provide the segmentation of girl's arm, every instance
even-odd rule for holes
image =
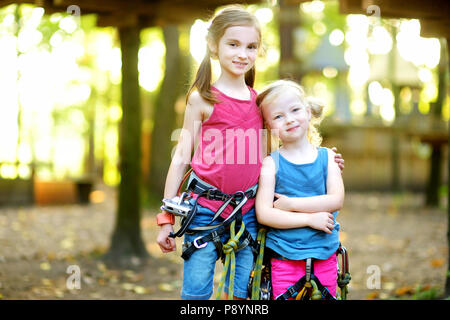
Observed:
[[[341,209],[344,201],[344,187],[340,167],[335,161],[335,154],[332,150],[328,149],[327,189],[327,194],[318,196],[308,197],[289,197],[277,194],[275,196],[279,198],[274,202],[274,206],[279,209],[290,211],[313,212],[324,211],[333,212]]]
[[[319,212],[314,214],[310,214],[281,210],[273,207],[273,202],[275,183],[276,168],[272,157],[268,156],[263,161],[259,181],[259,183],[255,206],[258,222],[264,225],[280,229],[285,229],[305,227],[309,227],[330,233],[333,228],[333,215],[328,212]]]
[[[166,182],[164,192],[164,198],[171,198],[176,196],[179,186],[190,163],[192,153],[196,139],[200,132],[202,120],[202,109],[204,104],[206,103],[197,92],[193,92],[189,97],[185,112],[183,126],[174,154],[171,161],[166,179]]]
[[[167,175],[164,192],[164,198],[171,198],[176,196],[179,186],[190,163],[192,151],[196,140],[200,132],[202,117],[202,110],[206,103],[197,92],[193,92],[189,97],[185,112],[183,126],[176,149],[170,164]],[[161,229],[157,237],[157,241],[162,251],[166,253],[176,250],[176,243],[174,238],[169,237],[169,234],[174,231],[172,224],[167,221],[167,223],[162,222]],[[163,211],[163,213],[170,214]]]

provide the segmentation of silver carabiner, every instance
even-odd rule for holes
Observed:
[[[194,238],[193,245],[198,249],[199,249],[203,248],[207,246],[208,242],[203,243],[202,245],[198,245],[197,242],[198,240],[202,238],[202,236],[197,237],[195,240]]]

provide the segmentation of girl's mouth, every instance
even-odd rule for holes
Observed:
[[[289,132],[297,130],[299,128],[298,124],[297,126],[292,127],[286,130],[287,131]]]
[[[240,62],[234,61],[233,60],[233,64],[234,64],[239,68],[245,68],[247,65],[247,63]]]

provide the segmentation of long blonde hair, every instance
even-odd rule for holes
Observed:
[[[311,109],[311,117],[308,129],[307,136],[310,143],[316,146],[321,146],[322,138],[318,130],[318,126],[322,120],[322,117],[324,106],[320,101],[312,97],[307,97],[302,86],[291,80],[278,80],[266,86],[259,94],[256,100],[257,105],[261,108],[264,107],[269,107],[271,102],[288,88],[294,89],[301,103]]]
[[[199,93],[204,99],[212,104],[218,102],[210,88],[212,79],[211,63],[212,54],[207,43],[213,43],[218,45],[219,41],[224,34],[227,28],[235,26],[252,26],[256,28],[259,34],[259,41],[261,41],[261,30],[257,18],[243,7],[238,5],[233,5],[227,7],[218,13],[212,20],[209,28],[208,29],[206,51],[205,56],[199,67],[194,81],[187,93],[186,102],[187,102],[190,95],[196,88]],[[253,87],[255,79],[255,65],[245,74],[245,81],[248,86]]]

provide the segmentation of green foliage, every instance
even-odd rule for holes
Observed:
[[[432,287],[425,286],[425,287],[418,285],[415,290],[415,292],[412,297],[412,299],[417,300],[432,300],[440,298],[440,296],[439,292],[436,288]]]

